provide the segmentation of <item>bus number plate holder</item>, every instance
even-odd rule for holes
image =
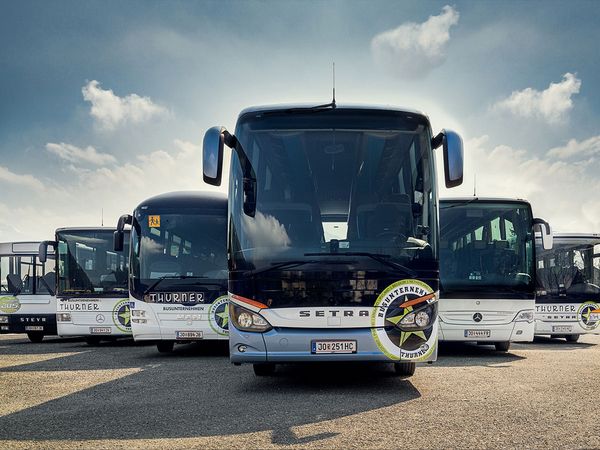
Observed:
[[[179,340],[185,340],[202,339],[203,335],[202,331],[176,331],[176,339]]]
[[[464,337],[467,338],[487,338],[491,337],[491,330],[465,330],[464,333]]]
[[[558,326],[553,326],[552,328],[552,332],[556,332],[571,333],[572,331],[572,326],[560,325]]]
[[[90,333],[93,334],[111,334],[111,328],[109,327],[90,327]]]
[[[28,331],[43,331],[44,329],[44,327],[42,326],[25,326],[25,330]]]
[[[353,340],[331,340],[327,341],[311,341],[311,354],[352,354],[357,352],[357,341]]]

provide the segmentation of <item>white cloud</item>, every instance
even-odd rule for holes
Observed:
[[[415,78],[426,74],[444,62],[446,46],[450,38],[449,32],[450,28],[458,23],[459,13],[452,6],[444,6],[440,15],[430,17],[424,23],[405,23],[394,29],[385,31],[375,36],[370,43],[373,56],[376,62],[389,69],[398,76],[406,78]]]
[[[596,194],[600,189],[600,179],[594,176],[600,169],[600,163],[585,164],[580,161],[570,163],[545,157],[539,158],[524,149],[517,149],[504,145],[491,145],[486,136],[465,141],[465,171],[464,184],[458,188],[450,189],[443,188],[440,197],[472,196],[475,173],[477,181],[477,195],[484,197],[512,197],[525,199],[531,202],[535,216],[549,220],[555,231],[572,232],[600,232],[600,199]],[[441,185],[443,186],[443,166],[437,158]]]
[[[44,184],[40,180],[29,174],[18,174],[13,172],[9,169],[0,165],[0,181],[4,182],[11,185],[19,187],[23,187],[34,190],[39,191],[44,191]]]
[[[100,87],[100,82],[93,80],[86,84],[82,89],[83,99],[91,103],[90,113],[94,118],[100,127],[107,130],[112,130],[124,124],[140,123],[155,117],[161,116],[167,114],[166,108],[156,104],[148,97],[141,97],[136,94],[131,94],[124,97],[120,97],[114,94],[112,90],[105,90]]]
[[[600,136],[595,136],[580,142],[575,139],[570,139],[565,146],[552,148],[547,152],[548,156],[563,159],[567,159],[574,156],[591,156],[600,155]]]
[[[98,152],[94,147],[90,146],[82,148],[69,144],[63,143],[58,144],[54,143],[47,143],[46,148],[48,151],[58,156],[62,159],[75,163],[80,162],[85,162],[100,166],[116,162],[116,158],[112,155],[105,153]]]
[[[571,97],[575,94],[579,93],[581,85],[581,80],[571,73],[565,73],[561,82],[555,83],[551,83],[547,89],[540,91],[530,88],[519,91],[515,91],[507,98],[496,103],[492,108],[502,111],[507,111],[518,117],[541,119],[551,124],[555,124],[563,122],[568,118],[568,114],[573,107],[573,102]]]

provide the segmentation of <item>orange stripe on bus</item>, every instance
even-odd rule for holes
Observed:
[[[240,296],[235,294],[231,294],[232,298],[239,301],[253,306],[262,309],[266,309],[269,307],[268,306],[260,302]]]
[[[432,293],[425,296],[413,299],[406,302],[400,305],[400,307],[405,308],[424,302],[434,297],[436,293]]]

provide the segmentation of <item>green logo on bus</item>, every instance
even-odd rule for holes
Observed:
[[[4,296],[0,298],[0,311],[4,313],[14,313],[19,310],[21,305],[18,298],[13,296]]]
[[[218,334],[226,337],[229,333],[228,328],[229,317],[228,310],[228,296],[226,295],[218,298],[212,303],[209,309],[208,316],[209,314],[209,323],[212,329]]]
[[[600,325],[600,321],[598,315],[593,312],[600,309],[600,305],[597,303],[592,301],[588,301],[581,305],[578,311],[578,320],[581,327],[588,331],[595,330]]]
[[[130,303],[129,299],[122,299],[115,304],[112,315],[114,324],[119,330],[127,333],[131,333],[131,318]]]

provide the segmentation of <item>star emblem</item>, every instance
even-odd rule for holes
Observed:
[[[221,320],[219,320],[221,328],[225,329],[229,326],[228,325],[229,318],[227,305],[225,305],[225,306],[221,312],[216,312],[215,315]]]
[[[126,305],[122,311],[118,315],[121,320],[120,321],[124,324],[122,325],[128,326],[130,321],[130,317],[131,315],[129,306]]]

